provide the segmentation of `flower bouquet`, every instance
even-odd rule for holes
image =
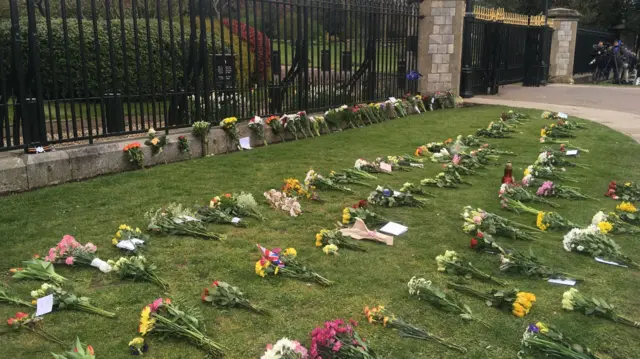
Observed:
[[[536,196],[524,188],[520,186],[516,186],[510,185],[505,183],[500,186],[499,196],[503,198],[508,198],[515,201],[524,202],[534,202],[547,204],[553,207],[558,207],[559,205],[553,202],[547,200],[543,198]]]
[[[138,332],[143,338],[150,334],[156,334],[163,338],[173,336],[185,339],[202,349],[211,357],[216,358],[222,358],[224,355],[222,346],[209,338],[204,333],[205,329],[204,320],[200,312],[197,308],[176,303],[168,298],[158,298],[152,303],[145,306],[140,315],[140,322],[138,328]]]
[[[128,161],[132,164],[140,168],[144,168],[144,154],[142,151],[140,143],[136,142],[124,146],[123,152],[127,154]]]
[[[531,250],[528,255],[512,249],[506,250],[501,250],[499,257],[500,267],[500,271],[510,273],[518,274],[530,277],[534,277],[544,279],[573,279],[579,281],[583,279],[547,266],[541,263]]]
[[[216,233],[207,231],[201,220],[195,217],[196,215],[194,211],[184,207],[180,204],[172,203],[163,209],[151,210],[144,215],[148,222],[148,228],[149,230],[169,235],[190,236],[198,238],[220,240],[224,239],[223,235]]]
[[[473,175],[477,173],[475,170],[465,167],[462,163],[463,157],[457,154],[455,154],[450,162],[442,165],[443,168],[447,170],[447,172],[451,172],[457,174],[469,175]]]
[[[448,286],[462,293],[470,295],[480,299],[483,299],[488,306],[498,309],[510,311],[516,317],[521,318],[528,314],[536,301],[536,297],[533,293],[522,292],[517,289],[507,290],[492,290],[487,293],[483,293],[466,286],[454,283],[448,283]]]
[[[390,173],[392,172],[383,170],[377,163],[371,163],[361,158],[355,161],[354,168],[355,170],[370,173],[381,173],[392,174]]]
[[[203,158],[208,152],[208,147],[209,141],[207,137],[210,131],[211,124],[206,121],[197,121],[192,124],[192,134],[201,140]]]
[[[615,181],[610,181],[607,193],[604,195],[616,199],[620,199],[627,202],[635,202],[640,201],[640,187],[634,183],[630,182],[625,182],[623,186],[619,186]]]
[[[385,156],[383,157],[376,157],[375,163],[382,167],[382,163],[390,165],[393,171],[402,171],[409,172],[411,167],[409,162],[402,161],[402,165],[400,159],[396,156]],[[417,165],[424,165],[417,163]]]
[[[168,283],[155,273],[157,267],[153,264],[148,263],[145,257],[141,255],[125,257],[120,257],[117,261],[109,260],[108,263],[112,266],[114,271],[123,279],[128,278],[135,280],[133,281],[139,280],[151,282],[165,290],[168,289]]]
[[[479,137],[494,138],[511,138],[510,133],[515,132],[507,125],[501,121],[499,122],[492,122],[484,129],[478,129],[475,135]]]
[[[547,212],[539,211],[537,214],[536,224],[538,228],[542,231],[553,230],[559,231],[560,230],[568,230],[574,228],[578,228],[579,225],[567,220],[555,212]]]
[[[264,122],[262,118],[258,116],[254,116],[248,123],[249,128],[265,146],[269,146],[265,138],[264,127],[265,126]]]
[[[130,353],[133,355],[140,355],[140,356],[144,355],[144,353],[148,351],[148,346],[143,337],[137,337],[133,339],[127,344],[129,345]]]
[[[640,322],[634,321],[623,316],[618,313],[614,306],[602,298],[589,297],[584,295],[574,288],[571,288],[563,294],[562,305],[563,309],[570,311],[576,310],[581,311],[587,316],[592,315],[608,319],[614,322],[619,323],[636,328],[640,328]]]
[[[149,139],[145,141],[145,145],[151,147],[153,156],[157,155],[163,152],[163,147],[167,144],[167,140],[165,135],[160,136],[156,136],[156,131],[152,128],[150,128],[147,134]]]
[[[578,183],[578,181],[567,177],[560,174],[551,167],[546,167],[531,165],[524,172],[524,177],[530,174],[536,178],[551,180],[561,180],[571,182]]]
[[[548,357],[572,359],[603,359],[586,347],[577,343],[571,341],[567,338],[553,326],[538,322],[539,323],[529,325],[523,335],[521,342],[521,349],[518,353],[518,358],[527,357],[539,358],[544,357]]]
[[[484,233],[480,231],[477,231],[470,241],[470,248],[478,252],[482,252],[490,254],[503,253],[505,252],[503,248],[496,242],[491,235]]]
[[[412,183],[406,181],[400,189],[399,192],[413,194],[427,195],[435,198],[436,196],[430,193],[425,191],[421,188]]]
[[[476,321],[488,327],[490,326],[481,319],[473,315],[469,306],[463,303],[456,298],[445,292],[440,288],[423,278],[418,278],[414,276],[408,283],[409,294],[418,298],[418,300],[422,300],[444,311],[458,314],[463,319],[470,321]]]
[[[335,109],[330,109],[324,113],[324,118],[327,125],[330,130],[337,131],[342,131],[342,117],[340,113],[341,109],[342,108],[339,108]],[[346,104],[345,107],[346,109]]]
[[[446,249],[445,253],[436,257],[437,271],[457,275],[463,276],[468,279],[475,277],[481,280],[493,282],[501,286],[506,286],[505,282],[485,273],[474,267],[472,263],[459,258],[457,252]]]
[[[353,224],[357,217],[364,221],[367,226],[374,226],[382,224],[389,222],[386,218],[368,209],[368,202],[365,200],[360,200],[359,202],[351,207],[344,207],[342,214],[342,225],[348,225]]]
[[[309,117],[306,112],[307,111],[301,111],[297,113],[297,115],[299,119],[299,124],[304,135],[305,131],[312,137],[314,137],[313,133],[311,130],[311,125]]]
[[[298,140],[298,126],[297,121],[298,123],[299,119],[297,115],[288,115],[284,114],[280,119],[283,125],[284,131],[288,132],[293,135],[295,140]]]
[[[342,319],[337,319],[325,322],[323,327],[317,327],[311,331],[311,336],[310,357],[317,359],[322,358],[369,359],[376,359],[380,357],[370,348],[368,344],[357,332],[354,328],[357,324],[354,320],[347,324]]]
[[[197,213],[202,222],[207,223],[222,224],[226,224],[233,225],[237,227],[248,227],[247,223],[243,221],[239,217],[235,217],[223,211],[219,208],[211,207],[216,205],[215,198],[210,201],[209,206],[205,206],[199,207]],[[219,202],[219,197],[217,199]]]
[[[363,124],[365,119],[366,119],[369,124],[377,123],[379,121],[378,120],[369,106],[365,104],[359,104],[353,107],[356,115],[360,120]]]
[[[215,306],[222,308],[234,308],[234,307],[247,309],[261,315],[267,315],[270,313],[266,310],[258,307],[248,301],[240,290],[240,289],[222,281],[213,281],[211,288],[205,288],[201,297],[203,303],[210,303]]]
[[[552,123],[552,124],[546,126],[541,129],[540,136],[543,137],[549,137],[554,139],[563,138],[574,138],[576,137],[570,129],[566,127],[557,125]]]
[[[444,148],[439,151],[440,152],[435,152],[431,154],[430,158],[431,162],[438,163],[447,163],[451,162],[453,158],[450,152],[445,148]]]
[[[541,179],[536,179],[533,175],[529,173],[530,174],[525,175],[522,180],[521,183],[523,187],[538,187],[542,185],[545,181]]]
[[[241,194],[233,193],[234,194],[226,193],[222,195],[214,197],[210,202],[210,208],[215,208],[220,210],[229,215],[239,217],[250,217],[264,221],[264,218],[258,209],[258,205],[251,193],[242,192],[239,193]]]
[[[78,297],[76,294],[65,291],[59,286],[47,283],[43,283],[39,289],[31,291],[31,295],[34,301],[38,299],[49,295],[53,295],[53,310],[59,310],[66,309],[77,310],[95,314],[111,318],[115,318],[115,313],[109,312],[94,306],[90,304],[90,299],[86,297]]]
[[[83,246],[75,240],[75,238],[69,235],[65,235],[59,243],[54,247],[50,248],[45,260],[52,263],[64,263],[68,265],[80,264],[85,265],[89,265],[97,268],[104,273],[108,273],[112,269],[110,265],[103,261],[95,255],[97,248],[95,245],[89,242]]]
[[[592,225],[597,226],[602,233],[623,234],[636,234],[640,233],[640,228],[633,225],[622,220],[620,216],[613,212],[606,214],[602,211],[599,211],[593,216],[592,221]]]
[[[9,318],[7,321],[8,326],[12,329],[17,331],[23,328],[32,332],[40,336],[45,339],[61,345],[65,345],[61,340],[50,334],[42,329],[42,317],[38,317],[22,312],[17,312],[14,317]]]
[[[323,129],[328,133],[331,131],[328,127],[326,122],[322,116],[309,116],[309,120],[312,127],[317,136],[320,136]]]
[[[263,247],[258,244],[258,248],[261,252],[262,256],[260,260],[256,262],[255,267],[256,274],[262,277],[269,275],[276,275],[280,274],[283,276],[301,280],[301,281],[314,282],[324,286],[331,286],[333,282],[313,271],[297,259],[297,251],[293,248],[287,248],[280,255],[280,249],[275,249],[272,251]]]
[[[284,184],[282,188],[283,193],[290,197],[299,198],[304,198],[312,200],[321,201],[316,192],[310,188],[306,187],[303,187],[299,180],[295,178],[288,178],[284,180]]]
[[[328,180],[329,180],[336,184],[354,184],[364,186],[369,186],[369,184],[360,181],[358,175],[353,175],[348,172],[338,172],[332,171],[329,173]]]
[[[554,120],[558,120],[562,118],[560,117],[558,112],[547,111],[543,111],[542,115],[541,113],[541,118],[543,119]]]
[[[581,152],[587,153],[591,152],[587,149],[581,148],[570,143],[568,141],[558,140],[545,136],[541,136],[539,140],[540,143],[547,144],[559,144],[560,146],[560,151],[566,151],[566,148],[572,148],[580,151]]]
[[[581,193],[579,188],[575,187],[565,186],[555,184],[551,181],[545,181],[538,189],[536,192],[536,196],[547,197],[553,197],[569,199],[573,200],[588,199],[596,199]]]
[[[4,303],[33,308],[34,304],[28,302],[17,297],[11,296],[2,288],[0,286],[0,303]]]
[[[261,357],[260,359],[308,359],[308,351],[297,341],[286,338],[282,338],[273,345],[271,344],[267,345],[265,353]]]
[[[315,247],[323,247],[329,245],[333,245],[339,248],[344,248],[364,252],[368,250],[356,241],[344,235],[338,230],[329,230],[323,229],[315,235]]]
[[[121,224],[115,234],[111,241],[113,245],[121,249],[127,250],[135,253],[140,249],[149,238],[149,236],[143,233],[139,228],[135,228],[135,229],[130,226],[125,224]]]
[[[393,190],[388,187],[377,186],[375,190],[368,195],[367,202],[375,205],[385,207],[411,206],[421,208],[428,203],[423,199],[419,199],[415,197],[410,193],[405,193]]]
[[[552,149],[546,149],[541,152],[538,158],[541,164],[559,167],[575,167],[579,168],[590,169],[591,167],[587,165],[580,164],[561,158],[565,155],[562,154],[567,150],[561,147],[560,151],[555,151]]]
[[[527,122],[523,120],[530,120],[530,116],[522,113],[515,112],[512,110],[507,111],[509,112],[503,113],[502,113],[500,117],[502,121],[508,122],[512,122],[520,124]]]
[[[576,251],[580,253],[596,257],[601,257],[605,259],[614,261],[619,263],[636,269],[640,268],[640,265],[627,256],[622,253],[617,243],[604,234],[602,234],[598,228],[594,226],[590,226],[584,229],[574,228],[564,236],[563,245],[564,249],[569,252]]]
[[[23,261],[24,267],[18,268],[11,268],[9,272],[13,273],[12,279],[34,279],[42,281],[51,281],[60,284],[68,279],[56,273],[53,264],[50,262],[41,260],[41,259],[35,257],[27,261]]]
[[[469,233],[473,235],[482,232],[486,234],[497,235],[518,240],[535,240],[537,236],[533,233],[536,229],[507,219],[492,213],[487,212],[481,209],[474,209],[470,206],[466,206],[463,211],[462,216],[464,220],[463,229],[464,233]]]
[[[458,183],[455,178],[448,172],[440,172],[434,179],[428,178],[421,180],[420,183],[423,186],[443,188],[459,188]]]
[[[219,125],[224,131],[227,135],[231,141],[232,145],[236,147],[241,151],[243,150],[239,143],[239,137],[236,124],[238,119],[235,117],[229,117],[222,120]]]
[[[51,353],[54,359],[95,359],[95,353],[93,347],[89,345],[84,346],[80,341],[77,336],[75,343],[71,350],[64,353],[60,354]]]
[[[289,215],[293,217],[297,217],[301,212],[301,207],[299,203],[295,197],[288,197],[286,193],[278,191],[272,189],[263,193],[263,194],[273,209],[278,209],[289,213]]]
[[[185,154],[185,153],[191,156],[191,151],[188,139],[184,135],[180,135],[178,138],[178,148],[180,152],[180,153]]]
[[[381,304],[376,307],[370,308],[368,306],[364,308],[364,313],[369,323],[376,323],[381,324],[385,327],[396,330],[401,337],[423,340],[432,340],[446,347],[465,353],[467,352],[466,348],[447,341],[430,333],[425,330],[407,322],[402,319],[397,317],[393,314],[388,312]]]
[[[619,218],[625,222],[633,225],[640,226],[640,215],[638,215],[638,211],[636,207],[632,203],[628,202],[623,202],[616,206],[616,213],[619,217]]]
[[[312,169],[307,172],[304,182],[305,187],[312,189],[318,189],[333,190],[347,192],[354,192],[349,188],[336,183],[332,180],[330,178],[326,178],[320,175]]]
[[[279,117],[275,116],[270,116],[265,120],[265,124],[271,128],[273,134],[279,136],[282,142],[286,141],[285,140],[283,135],[284,133],[284,128],[282,123]]]

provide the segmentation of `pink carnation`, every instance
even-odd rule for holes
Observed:
[[[73,265],[74,263],[74,257],[70,256],[65,259],[65,263],[68,265]]]
[[[338,352],[340,349],[342,345],[343,344],[339,341],[337,341],[334,345],[332,349],[334,352]]]
[[[91,253],[95,253],[97,249],[97,246],[90,242],[88,242],[84,247],[87,251]]]

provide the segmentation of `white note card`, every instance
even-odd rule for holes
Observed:
[[[240,222],[241,220],[241,218],[236,217],[232,217],[234,218],[230,221],[234,224],[236,224]]]
[[[420,163],[410,163],[410,167],[424,168],[424,164]]]
[[[394,103],[398,101],[397,100],[395,97],[389,97],[389,100]]]
[[[396,197],[401,196],[402,194],[402,192],[396,191],[394,190],[393,196]]]
[[[240,146],[244,149],[252,149],[252,147],[250,145],[250,137],[244,137],[239,139]]]
[[[598,262],[611,265],[618,266],[622,267],[627,268],[627,266],[622,264],[616,263],[618,262],[608,261],[598,257],[597,257],[594,259]]]
[[[381,170],[385,171],[386,172],[392,172],[392,166],[389,164],[382,162],[380,162],[380,166]]]
[[[567,119],[568,117],[568,115],[562,112],[558,112],[558,115],[557,116],[562,119]]]
[[[548,279],[548,283],[560,284],[563,285],[573,286],[576,284],[576,280],[568,279],[558,279],[550,278],[552,279]]]
[[[386,233],[397,236],[407,232],[408,228],[408,227],[402,225],[394,222],[389,222],[380,229],[380,231]]]
[[[123,240],[116,244],[116,247],[122,249],[133,251],[139,246],[145,243],[142,239],[133,238],[128,240]]]
[[[41,316],[45,314],[47,314],[51,312],[53,308],[53,294],[40,298],[38,298],[36,304],[36,316]]]
[[[577,156],[579,152],[578,150],[569,150],[567,151],[566,151],[565,155],[568,156]]]

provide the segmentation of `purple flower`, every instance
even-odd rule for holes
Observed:
[[[391,191],[389,189],[385,189],[383,190],[383,194],[385,197],[389,197],[391,195]]]
[[[534,324],[530,324],[528,327],[528,331],[535,333],[538,333],[539,331],[538,327]]]

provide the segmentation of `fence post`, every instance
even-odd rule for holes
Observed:
[[[460,91],[460,96],[464,98],[469,98],[473,97],[473,81],[472,58],[472,31],[475,19],[473,11],[473,0],[467,0],[463,29],[463,42],[462,65]]]
[[[573,83],[573,69],[577,33],[578,19],[582,16],[578,11],[564,8],[555,8],[549,10],[549,19],[553,19],[553,26],[555,30],[552,37],[551,48],[551,53],[549,67],[549,82],[564,83]]]
[[[465,0],[426,0],[420,4],[420,13],[422,18],[419,29],[418,54],[418,70],[423,76],[419,81],[419,92],[424,93],[433,93],[438,91],[459,90],[461,70],[462,52],[463,23],[465,16]]]

